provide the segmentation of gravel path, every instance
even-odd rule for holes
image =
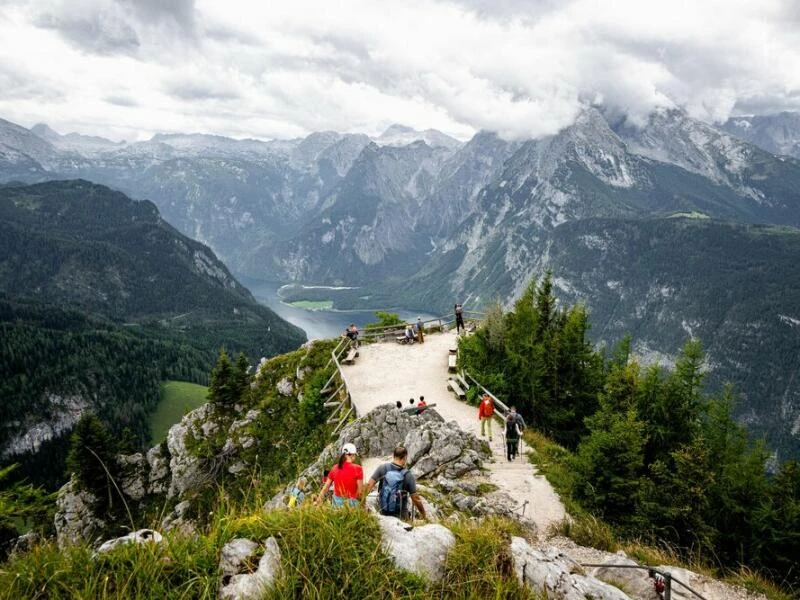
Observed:
[[[425,344],[402,345],[392,342],[375,343],[361,346],[359,357],[353,365],[345,365],[342,370],[358,414],[362,416],[381,404],[400,402],[409,407],[409,398],[424,395],[428,405],[436,404],[435,410],[447,421],[453,420],[464,430],[480,435],[480,427],[476,408],[460,401],[447,389],[449,349],[456,346],[455,332],[425,335]],[[487,464],[491,481],[517,501],[520,512],[534,520],[540,537],[546,535],[550,526],[565,518],[564,506],[548,482],[523,455],[530,450],[521,443],[520,452],[522,457],[509,464],[506,459],[501,425],[495,421],[493,440],[490,444],[494,457],[493,461]],[[365,468],[365,479],[372,472]]]

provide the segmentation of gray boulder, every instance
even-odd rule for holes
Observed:
[[[222,548],[219,567],[224,577],[226,575],[232,576],[239,573],[245,569],[249,560],[254,557],[259,546],[257,543],[245,538],[237,538],[225,544]]]
[[[102,530],[105,525],[104,521],[96,517],[93,509],[97,501],[96,497],[88,491],[80,489],[77,480],[74,476],[59,490],[56,501],[57,509],[54,520],[58,545],[62,548],[69,544],[73,544],[83,540],[90,540]]]
[[[363,417],[343,428],[336,442],[332,443],[320,454],[319,458],[302,473],[309,481],[321,481],[323,471],[337,461],[342,447],[346,442],[354,443],[362,457],[378,457],[391,455],[395,447],[403,444],[409,451],[409,465],[417,478],[433,477],[440,474],[448,478],[458,477],[479,470],[482,464],[490,455],[487,448],[473,434],[462,431],[455,423],[446,423],[434,409],[428,409],[420,415],[410,415],[392,405],[384,405],[378,407]],[[285,496],[289,493],[294,482],[289,482],[285,489],[264,506],[272,508],[285,504]]]
[[[533,549],[524,538],[513,537],[511,545],[512,560],[518,580],[523,584],[554,600],[630,600],[630,597],[618,589],[593,577],[574,572],[578,567],[562,554],[555,550],[542,552]]]
[[[395,517],[377,516],[382,532],[382,544],[385,552],[390,556],[397,568],[413,572],[431,581],[438,581],[441,577],[447,553],[455,543],[455,537],[450,530],[440,524],[430,524],[412,528]]]
[[[120,546],[130,544],[141,544],[150,543],[157,544],[162,542],[163,538],[159,532],[149,529],[142,529],[114,539],[108,540],[99,547],[93,556],[108,552]]]
[[[169,458],[165,452],[166,446],[160,444],[151,448],[146,454],[149,470],[148,493],[157,494],[166,493],[169,488],[170,478]]]
[[[219,591],[219,598],[227,600],[259,600],[274,583],[281,570],[281,553],[275,538],[271,537],[264,542],[264,552],[259,561],[257,569],[251,573],[230,573],[237,552],[245,552],[247,548],[253,548],[252,552],[239,564],[239,568],[246,564],[247,560],[253,557],[258,546],[248,540],[234,540],[240,547],[236,550],[231,548],[224,568],[222,561],[226,559],[224,548],[220,567],[223,571],[222,584]]]
[[[148,462],[144,455],[140,453],[136,453],[131,455],[117,455],[117,463],[120,469],[121,477],[120,487],[127,496],[138,501],[144,498],[147,491],[148,471]]]

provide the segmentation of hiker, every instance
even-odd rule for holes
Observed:
[[[509,461],[513,461],[516,457],[518,453],[519,441],[522,432],[525,428],[525,422],[521,415],[517,414],[515,406],[511,406],[505,422],[505,432],[507,451],[507,457]]]
[[[418,340],[420,344],[424,343],[423,323],[421,317],[418,316],[416,327],[416,331],[418,338]]]
[[[418,409],[416,414],[421,414],[427,408],[427,404],[425,401],[424,396],[420,396],[419,401],[417,404]]]
[[[454,308],[455,316],[456,318],[457,332],[458,335],[460,328],[464,328],[464,332],[466,335],[466,330],[465,325],[463,319],[463,308],[461,304],[457,303]]]
[[[406,339],[405,338],[406,343],[413,344],[415,339],[415,335],[411,324],[407,323],[404,335]]]
[[[333,494],[332,503],[335,508],[346,506],[355,507],[359,506],[363,491],[363,468],[354,462],[357,452],[355,445],[347,442],[343,447],[338,463],[329,472],[324,485],[316,500],[316,504],[320,504],[328,491],[329,487],[333,484]]]
[[[359,345],[358,340],[359,331],[357,327],[354,323],[351,323],[349,327],[348,327],[342,337],[347,337],[351,340],[351,344],[357,349]]]
[[[485,429],[488,429],[488,433],[489,441],[492,441],[492,431],[491,427],[493,418],[494,406],[489,394],[484,394],[479,405],[478,416],[481,423],[481,436],[485,438]]]
[[[379,482],[378,495],[381,514],[406,519],[410,517],[408,498],[409,498],[423,519],[427,518],[424,506],[417,492],[415,476],[406,468],[407,458],[407,449],[403,447],[395,447],[392,462],[383,464],[378,467],[367,482],[365,498]]]
[[[307,479],[304,477],[300,477],[291,491],[288,503],[289,508],[293,508],[302,504],[304,500],[307,486]]]

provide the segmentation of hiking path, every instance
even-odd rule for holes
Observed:
[[[446,421],[455,421],[459,427],[480,437],[480,423],[477,416],[477,408],[459,400],[447,387],[449,350],[456,347],[456,333],[451,332],[426,334],[424,344],[405,345],[390,341],[362,345],[359,350],[360,355],[354,364],[343,366],[344,376],[358,415],[363,416],[378,406],[400,400],[406,409],[412,396],[417,401],[422,394],[428,405],[437,404],[434,408]],[[528,460],[527,455],[532,450],[521,440],[518,458],[513,462],[507,462],[502,424],[496,419],[493,425],[493,439],[490,443],[493,459],[483,465],[488,468],[490,481],[517,501],[518,511],[535,522],[540,537],[546,536],[550,526],[564,520],[566,513],[562,503],[550,484]],[[366,459],[364,463],[365,478],[368,478],[381,459]]]

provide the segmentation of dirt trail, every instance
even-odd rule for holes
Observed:
[[[435,408],[447,422],[453,420],[464,430],[480,435],[480,427],[476,408],[460,401],[447,389],[449,349],[456,346],[455,332],[426,335],[424,344],[403,345],[392,342],[363,345],[360,349],[360,356],[353,365],[343,367],[344,377],[359,415],[363,415],[380,405],[400,401],[409,407],[409,398],[424,395],[428,405],[436,404]],[[524,455],[529,449],[521,442],[520,453],[522,457],[510,464],[506,459],[501,425],[494,422],[492,443],[493,461],[486,465],[490,471],[490,480],[517,501],[521,512],[535,520],[540,536],[546,534],[550,525],[560,521],[566,516],[563,504],[545,478],[537,473],[535,466],[529,463]],[[369,468],[364,470],[367,479],[371,472]]]

